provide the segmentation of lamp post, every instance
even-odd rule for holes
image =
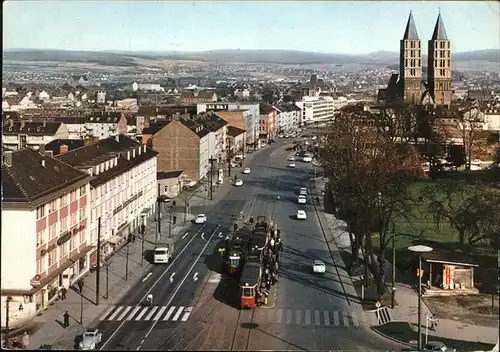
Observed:
[[[5,329],[5,346],[8,347],[9,341],[9,318],[10,302],[12,301],[12,297],[8,296],[6,299],[6,313],[5,318],[6,316]]]
[[[418,341],[417,350],[420,351],[422,347],[421,323],[421,312],[422,290],[422,266],[421,257],[423,253],[431,252],[434,248],[422,245],[416,245],[414,246],[409,246],[408,249],[409,251],[414,252],[418,254],[419,267],[418,272]]]
[[[210,186],[210,200],[213,200],[213,173],[214,161],[215,163],[217,159],[211,157],[209,158],[210,168],[210,173],[209,178]]]
[[[141,253],[141,267],[143,264],[144,256],[144,252],[145,234],[145,215],[141,215],[141,219],[142,221],[140,229],[142,236]]]

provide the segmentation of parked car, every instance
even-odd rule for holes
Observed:
[[[290,161],[295,161],[295,157],[293,156],[291,156],[287,159]]]
[[[303,210],[298,210],[296,214],[296,218],[300,220],[306,220],[307,218],[306,212]]]
[[[298,198],[298,204],[306,204],[306,196],[304,195],[299,195]]]
[[[207,219],[205,214],[198,214],[194,221],[197,224],[202,224],[206,223]]]
[[[437,341],[430,341],[426,343],[423,349],[423,351],[427,352],[428,351],[448,352],[456,352],[456,350],[451,348],[448,348],[443,342]]]
[[[92,350],[96,349],[96,346],[101,343],[102,339],[102,334],[97,330],[99,329],[94,329],[90,328],[85,331],[83,335],[82,340],[79,345],[80,349],[85,350]]]
[[[237,179],[234,184],[235,186],[239,186],[238,187],[243,185],[243,181],[241,179]]]
[[[307,194],[307,189],[305,187],[301,187],[299,190],[299,195],[301,195],[306,196]]]
[[[319,260],[314,260],[313,263],[313,272],[316,273],[325,273],[326,271],[326,267],[323,261]]]
[[[251,172],[250,168],[246,167],[243,171],[243,174],[250,174]]]
[[[291,168],[295,168],[296,164],[295,166],[295,163],[290,163],[289,166]]]

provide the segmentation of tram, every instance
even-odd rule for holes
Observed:
[[[256,307],[257,303],[257,291],[260,287],[262,275],[261,263],[248,262],[244,265],[239,284],[240,286],[240,305],[241,309],[247,308],[252,309]]]

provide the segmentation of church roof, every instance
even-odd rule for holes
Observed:
[[[413,17],[411,10],[410,12],[404,35],[403,40],[420,40],[418,36],[418,35],[415,23]]]
[[[447,34],[444,25],[441,15],[442,14],[439,14],[436,22],[431,40],[448,40]]]

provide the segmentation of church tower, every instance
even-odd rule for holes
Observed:
[[[450,106],[451,102],[452,89],[451,86],[452,77],[451,68],[451,46],[447,36],[441,14],[439,13],[435,26],[431,40],[428,41],[428,89],[436,105]]]
[[[410,13],[403,39],[400,42],[400,96],[405,103],[414,104],[420,104],[422,73],[422,61],[421,42],[418,36],[412,13]]]

